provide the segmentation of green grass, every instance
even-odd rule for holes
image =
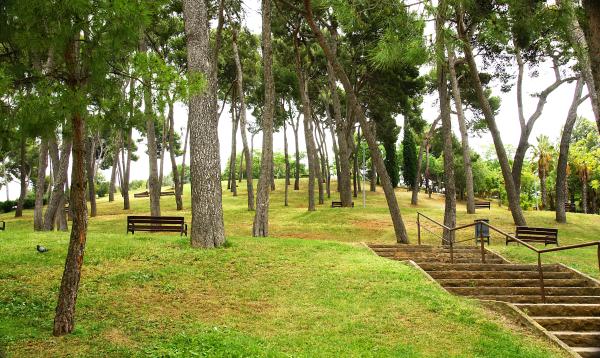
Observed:
[[[7,224],[7,232],[0,232],[0,350],[14,357],[98,356],[239,357],[328,357],[351,356],[442,357],[546,357],[566,355],[512,322],[480,306],[477,302],[449,295],[425,278],[414,268],[373,255],[361,242],[394,242],[393,231],[383,195],[369,192],[367,209],[363,209],[358,201],[355,209],[331,209],[324,205],[311,214],[306,211],[306,193],[291,191],[289,208],[283,206],[282,181],[271,199],[271,238],[249,238],[253,214],[246,211],[246,198],[242,189],[237,199],[224,190],[225,217],[228,245],[218,250],[195,250],[190,248],[188,240],[175,234],[147,234],[125,235],[125,215],[119,202],[99,201],[99,217],[91,218],[85,260],[76,313],[75,333],[58,339],[51,336],[53,314],[68,242],[68,233],[33,233],[32,212],[27,211],[24,218],[17,220],[10,214],[0,216]],[[562,244],[590,240],[599,233],[597,216],[569,215],[571,224],[560,227]],[[578,262],[578,268],[596,275],[595,252],[583,250],[548,257],[566,262]],[[399,190],[398,195],[412,240],[416,242],[416,208],[408,207],[409,193]],[[491,212],[481,211],[476,217],[489,217],[494,225],[510,229],[510,215],[504,208],[494,208]],[[441,220],[443,204],[439,197],[428,199],[423,195],[419,209]],[[189,187],[185,197],[186,211],[177,213],[173,198],[162,198],[162,215],[185,215],[190,223]],[[493,246],[512,258],[530,260],[521,246],[504,249],[498,237]],[[531,213],[527,214],[530,224],[553,225],[551,213]],[[148,199],[133,199],[131,213],[144,214],[149,212]],[[42,244],[51,250],[43,256],[35,251],[35,244]],[[470,222],[475,217],[460,214],[459,223]],[[433,236],[424,236],[425,243],[438,243]]]

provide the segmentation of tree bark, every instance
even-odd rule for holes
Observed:
[[[15,217],[22,217],[23,211],[24,202],[27,194],[28,171],[29,171],[27,164],[26,155],[26,139],[23,133],[20,142],[20,155],[19,153],[20,161],[19,169],[20,179],[20,194],[18,199],[15,213]]]
[[[36,182],[35,202],[34,213],[34,231],[43,231],[43,201],[45,189],[45,182],[46,172],[48,165],[48,140],[42,137],[39,148],[37,181]]]
[[[292,118],[290,123],[292,127],[294,135],[295,147],[295,157],[294,190],[299,190],[300,174],[300,161],[299,138],[299,123],[301,114],[299,113],[295,121]],[[288,104],[291,106],[291,103]]]
[[[425,181],[425,185],[426,193],[430,192],[429,191],[429,147],[431,139],[439,122],[441,119],[441,115],[439,115],[432,124],[429,131],[425,136],[420,147],[418,156],[417,167],[417,176],[414,182],[412,190],[411,205],[418,205],[418,194],[420,190],[420,186],[422,181],[422,177],[421,173],[422,171],[423,153],[426,152],[426,160]]]
[[[461,135],[464,168],[465,172],[465,177],[467,200],[467,214],[475,214],[475,206],[474,187],[471,157],[471,152],[469,144],[469,138],[466,125],[462,102],[462,98],[455,69],[456,62],[454,49],[448,47],[448,64],[449,72],[452,88],[452,92],[454,99],[458,120],[459,128]]]
[[[567,202],[567,192],[566,188],[567,182],[567,175],[568,157],[572,132],[577,118],[577,110],[580,104],[583,100],[581,97],[583,89],[583,80],[578,80],[576,87],[574,96],[566,119],[561,138],[559,154],[557,165],[556,192],[556,221],[560,223],[567,223],[565,205]]]
[[[548,201],[547,188],[546,181],[547,175],[545,169],[540,170],[540,188],[541,194],[542,208],[543,210],[547,210],[548,206]]]
[[[121,152],[123,173],[123,179],[121,187],[121,190],[123,198],[123,210],[130,210],[129,182],[130,177],[131,161],[133,146],[132,130],[133,129],[129,128],[127,134],[127,153],[124,157],[124,152],[125,148],[123,147]]]
[[[238,115],[233,104],[235,101],[236,96],[235,93],[236,91],[234,89],[232,96],[232,104],[231,108],[232,120],[232,131],[231,146],[230,167],[229,178],[230,184],[230,188],[233,196],[237,196],[236,168],[237,155],[236,151],[237,147],[237,132],[239,120]]]
[[[460,39],[461,38],[466,59],[470,68],[470,75],[472,84],[482,108],[484,116],[493,139],[494,144],[504,180],[510,209],[514,222],[518,226],[526,226],[527,224],[520,204],[520,200],[504,145],[499,131],[496,124],[495,117],[482,85],[470,41],[466,32],[463,16],[462,9],[459,12],[458,26]]]
[[[114,142],[115,140],[114,154],[112,163],[110,183],[109,190],[109,202],[114,202],[114,195],[116,191],[116,183],[117,171],[119,159],[119,155],[122,143],[120,132],[115,136]]]
[[[284,185],[285,189],[284,198],[284,206],[288,207],[288,200],[290,180],[290,166],[288,149],[287,130],[286,122],[284,119],[283,123],[284,145],[284,149],[285,171],[285,180]]]
[[[600,103],[600,3],[596,0],[583,0],[583,7],[584,7],[589,30],[585,35],[587,40],[591,71],[594,84],[594,91],[590,91],[590,94],[597,97],[592,101],[596,103],[596,109]],[[596,114],[596,118],[599,131],[600,131],[600,119],[597,112]]]
[[[452,143],[452,133],[450,111],[450,100],[448,92],[448,67],[446,62],[442,57],[446,52],[445,33],[444,35],[447,8],[447,4],[445,0],[440,0],[438,4],[436,20],[436,40],[435,45],[437,56],[437,82],[440,104],[443,140],[445,199],[444,224],[447,228],[452,228],[456,227],[456,191],[454,173],[454,165]],[[441,244],[448,244],[454,242],[455,232],[450,230],[444,229],[444,238],[446,241]],[[462,105],[459,101],[457,107]]]
[[[312,31],[316,36],[320,46],[323,50],[327,60],[333,67],[338,78],[342,84],[346,92],[348,99],[348,103],[352,107],[365,134],[366,139],[376,165],[376,169],[379,174],[388,205],[394,228],[396,238],[399,243],[408,243],[408,236],[401,215],[394,189],[389,176],[386,171],[384,162],[375,137],[369,127],[364,113],[359,103],[353,87],[345,71],[337,59],[332,53],[321,30],[315,22],[312,11],[312,0],[303,0],[305,11],[304,15]]]
[[[262,39],[264,91],[264,105],[262,122],[263,138],[261,160],[261,171],[257,191],[257,196],[256,211],[253,224],[253,237],[267,237],[269,234],[269,223],[268,219],[269,209],[270,189],[269,185],[273,175],[273,136],[275,97],[274,79],[272,71],[273,63],[271,36],[271,0],[262,0]]]
[[[189,110],[190,146],[190,155],[191,161],[190,172],[192,191],[192,226],[190,238],[192,247],[212,248],[222,246],[225,242],[225,234],[223,218],[222,191],[220,176],[220,160],[218,130],[217,91],[217,57],[219,52],[223,19],[223,0],[219,4],[219,21],[215,43],[211,48],[210,37],[209,16],[206,1],[183,0],[183,4],[188,53],[188,69],[190,73],[204,74],[207,81],[207,88],[202,93],[191,96]]]
[[[74,319],[77,296],[79,286],[87,236],[87,208],[85,195],[87,182],[85,164],[86,159],[84,118],[78,113],[74,113],[72,117],[73,147],[73,162],[70,206],[73,213],[73,221],[69,244],[55,315],[53,332],[54,336],[61,336],[72,332],[74,328]]]
[[[236,79],[239,109],[239,122],[240,130],[243,146],[243,151],[242,156],[244,157],[246,168],[246,179],[247,187],[248,211],[254,211],[254,196],[252,163],[253,159],[252,154],[249,149],[246,131],[247,124],[246,121],[246,110],[243,71],[239,54],[238,43],[238,32],[237,27],[234,26],[232,31],[233,35],[233,50],[236,67]]]

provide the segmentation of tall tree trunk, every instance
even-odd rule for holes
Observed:
[[[182,182],[181,182],[177,166],[175,151],[174,119],[174,104],[172,99],[169,99],[168,103],[169,107],[168,115],[169,125],[169,131],[168,135],[169,141],[169,150],[171,165],[172,174],[175,191],[176,207],[178,211],[183,210],[182,191]]]
[[[238,38],[238,32],[237,27],[233,26],[233,50],[236,67],[236,79],[239,109],[239,122],[240,130],[243,146],[243,151],[242,155],[245,161],[246,169],[247,194],[248,204],[248,211],[254,211],[254,196],[252,164],[253,156],[249,149],[246,131],[247,126],[246,119],[246,110],[244,87],[243,69],[242,69],[237,40]],[[240,171],[240,177],[242,176],[241,169]]]
[[[68,251],[61,283],[54,321],[53,336],[61,336],[72,332],[74,328],[74,316],[78,290],[81,274],[87,236],[87,223],[86,186],[87,182],[86,177],[85,126],[83,117],[78,113],[74,113],[72,119],[73,153],[72,183],[70,193],[70,206],[73,213],[73,221]]]
[[[334,130],[335,122],[331,115],[331,112],[328,103],[325,103],[326,115],[327,116],[329,132],[331,136],[334,155],[334,164],[336,169],[337,187],[336,191],[340,192],[340,186],[339,182],[340,174],[340,168],[339,151],[336,138],[335,132]]]
[[[95,163],[96,141],[95,135],[87,138],[85,143],[86,147],[86,169],[88,184],[88,199],[90,203],[90,217],[96,217],[97,215],[96,197],[95,180]]]
[[[295,146],[295,157],[294,190],[299,190],[300,174],[300,160],[299,137],[299,127],[300,113],[296,119],[295,125],[293,122],[291,123],[294,134]]]
[[[594,82],[595,91],[590,91],[590,94],[596,97],[594,101],[596,105],[600,104],[600,2],[597,0],[583,0],[583,5],[588,25],[588,30],[585,35],[587,40],[591,71]],[[600,119],[596,113],[596,118],[599,130],[600,132]]]
[[[155,127],[155,121],[152,103],[151,79],[148,75],[144,80],[143,88],[144,108],[144,115],[146,123],[147,147],[149,166],[148,189],[149,193],[150,209],[151,216],[161,216],[160,201],[160,195],[161,189],[159,181],[157,158],[158,154]],[[140,52],[147,52],[147,46],[143,38],[140,42]]]
[[[454,167],[452,143],[452,133],[450,111],[450,100],[448,92],[448,69],[447,64],[443,57],[446,52],[445,35],[444,33],[447,9],[447,4],[445,0],[440,0],[438,4],[436,20],[436,40],[435,44],[437,56],[437,82],[439,97],[441,114],[443,141],[445,199],[444,224],[446,227],[453,228],[456,226],[456,192],[454,172]],[[444,229],[444,234],[445,244],[454,242],[455,232],[450,230]],[[461,106],[462,102],[457,102],[457,108]]]
[[[20,179],[20,195],[18,199],[15,213],[15,217],[22,217],[23,208],[25,199],[27,194],[28,170],[26,156],[26,139],[23,133],[20,142],[20,155],[19,153],[20,161],[19,169]]]
[[[588,214],[588,180],[587,167],[581,177],[582,185],[582,209],[584,214]]]
[[[349,147],[347,134],[349,125],[342,117],[341,107],[341,103],[337,89],[336,78],[335,72],[332,65],[328,60],[327,65],[328,84],[331,95],[332,104],[337,136],[339,158],[338,165],[339,163],[338,185],[340,194],[340,198],[343,207],[351,207],[352,203],[352,195],[350,179],[351,174],[350,163],[351,151]],[[336,53],[335,33],[334,31],[333,52],[334,57]]]
[[[253,224],[253,237],[267,237],[269,234],[269,223],[268,219],[270,191],[269,184],[273,176],[273,138],[275,95],[274,80],[272,70],[273,62],[271,38],[271,0],[262,0],[262,40],[263,62],[263,74],[265,91],[264,96],[265,101],[262,121],[263,137],[261,160],[261,171],[257,191],[257,196],[256,211]]]
[[[234,104],[237,97],[236,94],[236,90],[233,90],[232,97],[231,113],[232,121],[231,153],[230,159],[229,182],[230,188],[233,196],[237,196],[236,168],[237,155],[236,151],[237,147],[237,140],[238,116],[236,113],[235,106]]]
[[[219,3],[219,17],[215,42],[211,50],[209,20],[207,5],[204,1],[184,0],[183,3],[188,53],[188,71],[205,74],[208,82],[206,90],[191,97],[189,110],[190,146],[190,172],[192,191],[192,225],[190,241],[192,247],[212,248],[222,246],[225,242],[225,234],[223,216],[218,129],[217,90],[217,57],[219,52],[223,22],[223,0]]]
[[[466,59],[470,69],[470,75],[472,84],[482,108],[486,121],[494,142],[494,144],[504,180],[510,209],[514,222],[518,226],[526,226],[527,224],[520,204],[520,200],[504,145],[499,131],[496,124],[495,117],[482,85],[474,56],[468,34],[466,32],[462,10],[460,8],[458,23],[459,35],[462,41],[463,46]]]
[[[288,207],[288,199],[290,180],[290,166],[288,149],[287,130],[286,122],[284,119],[283,123],[284,145],[285,172],[285,181],[284,185],[285,189],[284,200],[284,206]]]
[[[577,118],[577,110],[580,104],[583,100],[581,97],[583,89],[583,82],[580,78],[577,83],[574,96],[566,119],[561,138],[559,154],[557,165],[556,192],[556,221],[560,223],[567,223],[565,205],[567,202],[567,176],[568,156],[572,132]]]
[[[475,209],[474,186],[469,140],[462,103],[462,98],[456,73],[456,62],[454,49],[448,47],[448,64],[449,72],[452,88],[452,92],[454,99],[458,120],[459,128],[461,135],[464,168],[465,172],[465,177],[467,200],[467,214],[475,214]]]
[[[158,181],[159,190],[162,190],[164,174],[164,170],[165,154],[167,137],[168,125],[168,121],[167,123],[168,118],[164,118],[163,120],[163,124],[162,139],[160,151],[160,163]]]
[[[315,126],[311,130],[311,135],[312,133],[315,140],[315,149],[314,156],[315,160],[314,162],[318,180],[319,200],[319,204],[324,204],[324,192],[325,172],[323,163],[324,159],[322,153],[322,148],[319,140],[318,133],[318,124],[314,117],[311,122],[311,126]]]
[[[129,185],[131,164],[133,145],[132,130],[130,127],[127,132],[127,153],[124,157],[124,152],[125,148],[123,146],[121,154],[122,157],[123,179],[121,187],[121,191],[123,198],[123,210],[130,210],[130,206]]]
[[[34,215],[34,230],[39,231],[43,230],[43,201],[45,189],[45,184],[46,172],[48,164],[48,140],[42,137],[39,148],[38,165],[38,170],[36,184],[35,200]]]
[[[390,178],[385,168],[385,165],[375,136],[372,132],[368,124],[353,87],[345,71],[337,59],[332,53],[330,48],[322,32],[314,20],[311,0],[303,0],[305,11],[304,15],[312,31],[316,35],[319,45],[323,50],[327,60],[333,67],[346,92],[349,104],[353,109],[363,130],[370,150],[376,165],[376,169],[379,174],[388,205],[394,227],[396,239],[400,243],[408,243],[408,236],[403,222],[393,186]]]
[[[189,120],[188,118],[188,122],[186,127],[184,143],[183,155],[182,162],[180,177],[181,179],[181,187],[180,185],[181,193],[180,192],[181,196],[183,192],[183,187],[186,182],[185,175],[186,162],[186,158],[188,143],[188,139],[190,131]]]
[[[303,117],[303,123],[307,153],[309,175],[308,188],[308,210],[312,211],[316,210],[315,205],[314,189],[315,185],[315,179],[318,179],[318,165],[315,164],[316,156],[315,144],[312,132],[312,127],[310,122],[312,121],[312,111],[310,105],[310,100],[307,91],[307,83],[306,83],[300,55],[299,42],[296,34],[294,37],[296,72],[299,84],[299,91],[301,96]]]
[[[64,134],[63,135],[62,144],[59,158],[56,142],[49,141],[49,150],[53,163],[54,180],[52,193],[44,215],[44,231],[53,231],[55,222],[57,218],[65,216],[64,207],[65,184],[67,180],[68,170],[72,143],[70,138],[66,138]]]

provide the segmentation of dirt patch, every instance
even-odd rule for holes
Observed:
[[[366,221],[355,221],[351,224],[358,228],[371,231],[372,230],[382,231],[392,226],[391,222],[382,220],[370,220]]]
[[[108,341],[118,346],[126,346],[130,347],[135,345],[134,343],[124,332],[117,328],[111,328],[103,333],[103,338]]]

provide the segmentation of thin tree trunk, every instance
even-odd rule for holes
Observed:
[[[371,170],[370,187],[370,191],[372,192],[376,192],[377,175],[375,166],[374,165],[373,161],[371,161]]]
[[[420,186],[422,182],[422,176],[421,174],[422,170],[423,154],[426,150],[426,156],[425,185],[426,193],[430,192],[429,191],[429,144],[432,137],[438,124],[441,119],[441,115],[436,118],[436,120],[432,124],[429,131],[425,136],[420,147],[418,156],[416,178],[414,182],[412,190],[411,205],[418,205],[418,194],[420,190]]]
[[[488,127],[492,136],[504,180],[511,213],[515,224],[519,226],[526,226],[527,224],[520,204],[520,200],[504,145],[496,123],[495,117],[484,91],[483,86],[479,77],[479,73],[470,42],[469,37],[466,32],[463,16],[462,9],[459,12],[459,19],[458,23],[459,33],[463,45],[465,56],[469,65],[472,84],[482,108]]]
[[[464,168],[465,172],[465,177],[467,200],[467,214],[475,214],[475,209],[474,186],[469,140],[462,103],[462,98],[456,73],[456,62],[454,49],[448,47],[448,65],[449,71],[448,73],[451,81],[452,89],[458,120],[459,128],[461,135]]]
[[[20,155],[19,153],[20,161],[19,169],[20,179],[20,195],[18,199],[15,213],[15,217],[22,217],[25,198],[27,194],[28,170],[26,162],[26,140],[23,133],[20,142]]]
[[[121,141],[120,132],[116,135],[115,142],[114,155],[112,165],[110,182],[109,191],[109,202],[114,202],[114,195],[116,191],[116,185],[117,171],[119,159],[119,154],[121,147]]]
[[[164,118],[163,123],[162,140],[160,152],[160,161],[158,185],[160,189],[161,190],[162,190],[164,174],[164,168],[165,154],[167,137],[168,125],[167,118]]]
[[[96,142],[95,137],[90,136],[86,140],[86,169],[88,184],[88,199],[90,203],[90,217],[96,217],[97,215],[96,197],[95,182],[95,162]]]
[[[57,154],[57,149],[56,142],[52,143],[49,143],[49,150],[53,163],[54,180],[53,189],[44,216],[44,231],[53,231],[56,218],[65,217],[64,206],[65,184],[67,180],[69,162],[71,151],[71,140],[63,135],[63,141],[60,152],[60,158]],[[51,148],[56,145],[56,148]]]
[[[236,151],[237,147],[237,141],[238,115],[236,114],[235,105],[234,105],[236,97],[236,90],[233,90],[232,97],[231,113],[232,117],[232,126],[231,149],[230,164],[229,179],[229,183],[231,191],[234,197],[237,196],[236,168],[237,155]]]
[[[174,119],[174,104],[171,98],[168,103],[169,107],[168,117],[169,123],[169,131],[168,135],[169,139],[169,150],[171,165],[172,174],[175,191],[176,207],[178,211],[183,210],[182,191],[182,182],[181,182],[177,166],[175,151]]]
[[[233,50],[236,67],[236,79],[239,108],[239,122],[240,130],[243,146],[243,151],[242,156],[245,161],[246,169],[247,194],[248,204],[248,210],[253,212],[254,208],[253,168],[253,155],[249,149],[246,131],[247,124],[246,121],[246,110],[244,87],[243,69],[242,69],[237,40],[238,38],[238,34],[237,27],[233,26]],[[240,179],[242,175],[242,173],[240,169]],[[241,166],[242,161],[240,161]]]
[[[588,182],[587,167],[581,178],[582,184],[582,209],[584,214],[588,214]]]
[[[541,196],[542,206],[543,210],[547,210],[548,206],[548,199],[547,190],[546,179],[547,175],[545,170],[543,169],[542,168],[540,175],[540,184]]]
[[[288,207],[288,197],[290,181],[290,166],[288,149],[287,130],[286,122],[284,119],[283,123],[284,145],[285,170],[285,187],[284,206]]]
[[[123,164],[123,180],[121,190],[124,201],[123,202],[123,210],[130,210],[129,182],[130,178],[131,160],[133,147],[132,130],[133,129],[129,128],[127,134],[127,154],[125,158],[123,151],[121,155]],[[125,147],[121,150],[125,151]]]
[[[567,189],[567,176],[568,156],[572,132],[577,118],[577,110],[583,99],[581,97],[583,89],[583,82],[580,78],[577,83],[574,96],[563,129],[560,145],[559,156],[557,164],[556,193],[556,221],[560,223],[566,223],[567,220],[565,206],[568,196]]]
[[[318,131],[318,124],[314,118],[311,122],[311,126],[314,125],[311,129],[311,133],[315,141],[315,151],[314,155],[315,159],[315,167],[317,175],[318,180],[319,200],[319,204],[324,204],[324,185],[325,179],[324,160],[322,152],[322,148],[321,144],[319,140]]]
[[[74,113],[72,119],[73,151],[72,185],[70,192],[70,206],[73,213],[73,221],[68,250],[55,315],[53,332],[54,336],[61,336],[72,332],[74,328],[74,319],[77,296],[79,286],[87,236],[87,209],[85,193],[87,184],[85,163],[86,159],[85,144],[85,126],[83,117],[78,113]]]
[[[265,100],[262,120],[263,140],[261,159],[261,171],[257,191],[257,196],[256,211],[253,224],[253,237],[267,237],[269,234],[269,220],[268,222],[270,192],[269,183],[273,176],[273,139],[275,96],[274,80],[272,71],[273,63],[271,36],[271,0],[262,0],[262,44],[263,58],[264,100]]]
[[[299,185],[300,179],[300,162],[299,139],[299,134],[298,136],[299,128],[299,122],[300,114],[299,114],[296,120],[296,125],[292,124],[293,132],[294,132],[295,148],[295,173],[294,190],[298,190],[300,189]]]
[[[347,94],[349,105],[353,108],[354,112],[358,117],[358,121],[363,128],[368,145],[376,164],[376,169],[379,174],[388,205],[394,227],[396,239],[400,243],[408,243],[408,236],[402,219],[395,192],[385,166],[377,141],[368,124],[364,113],[359,103],[353,87],[343,68],[337,59],[332,53],[330,48],[322,32],[315,22],[312,11],[312,0],[303,0],[305,11],[304,15],[312,31],[316,36],[320,47],[322,48],[327,60],[333,67]]]
[[[188,121],[186,128],[184,143],[184,145],[182,163],[180,176],[181,180],[181,187],[180,185],[181,193],[180,193],[182,196],[183,188],[183,187],[186,182],[185,176],[186,160],[187,151],[189,140],[188,142],[189,132],[190,134],[189,118]]]
[[[318,165],[315,165],[315,144],[312,133],[312,127],[310,123],[312,119],[312,111],[310,105],[310,100],[307,91],[307,85],[305,79],[300,56],[299,41],[295,35],[294,38],[296,71],[299,84],[299,89],[302,101],[303,123],[307,153],[309,175],[308,190],[308,210],[312,211],[316,210],[315,205],[315,196],[314,192],[315,180],[318,176]]]
[[[43,203],[45,188],[45,184],[46,172],[48,165],[48,140],[42,137],[39,148],[38,165],[38,171],[37,176],[35,197],[34,218],[34,230],[39,231],[43,230]]]
[[[184,0],[183,4],[188,53],[188,68],[190,72],[205,73],[208,81],[206,90],[191,97],[189,106],[190,154],[191,161],[190,172],[192,191],[192,226],[190,239],[192,247],[212,248],[222,246],[225,242],[225,234],[223,216],[218,129],[217,90],[217,57],[219,53],[223,20],[223,0],[220,1],[218,12],[218,22],[215,42],[212,47],[210,41],[209,15],[207,5],[204,1]]]

